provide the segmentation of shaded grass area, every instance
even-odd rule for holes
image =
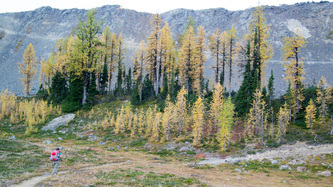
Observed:
[[[148,172],[146,173],[142,171],[138,170],[133,170],[129,169],[125,170],[121,169],[117,169],[110,172],[101,171],[95,175],[99,181],[94,184],[98,185],[127,186],[193,186],[191,185],[200,186],[207,186],[206,184],[201,182],[194,178],[187,178],[176,176],[175,174],[163,173]]]
[[[35,145],[30,144],[26,142],[8,140],[0,139],[0,180],[9,179],[26,172],[34,172],[40,170],[41,166],[44,166],[48,161],[47,157],[43,153],[42,149]]]

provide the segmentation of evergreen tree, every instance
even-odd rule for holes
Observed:
[[[102,56],[103,58],[104,63],[103,64],[103,69],[100,77],[101,81],[100,80],[101,88],[100,90],[103,95],[107,94],[106,93],[106,90],[107,84],[109,80],[109,66],[108,68],[109,64],[111,69],[114,66],[112,65],[111,64],[111,52],[112,38],[112,34],[108,26],[106,26],[101,36],[101,39],[100,39],[103,46]]]
[[[251,51],[250,42],[248,42],[246,56],[247,60],[245,65],[245,69],[243,73],[243,80],[238,92],[236,96],[235,103],[236,109],[239,115],[243,116],[248,113],[249,109],[250,109],[254,91],[255,89],[254,79],[251,68]]]
[[[121,34],[118,39],[117,46],[118,46],[117,55],[117,70],[118,68],[117,75],[117,80],[115,90],[115,95],[118,96],[122,95],[124,91],[123,89],[123,85],[124,79],[125,78],[123,72],[125,71],[123,63],[124,55],[124,42]]]
[[[317,93],[317,103],[319,106],[319,116],[323,125],[326,124],[325,120],[329,110],[328,106],[331,101],[332,103],[332,96],[329,92],[329,87],[325,78],[322,76],[319,82],[317,88],[318,86]]]
[[[128,73],[125,79],[126,81],[126,94],[129,95],[132,91],[132,84],[133,86],[132,81],[132,75],[131,77],[132,73],[131,68],[129,68],[128,71]]]
[[[69,86],[68,95],[66,99],[63,103],[63,112],[72,112],[77,110],[82,107],[83,85],[83,78],[76,74],[71,72],[70,74],[69,81]]]
[[[272,101],[274,97],[274,89],[275,91],[274,84],[274,79],[273,70],[272,68],[271,73],[268,84],[268,92],[269,106],[272,107]]]
[[[264,69],[266,64],[270,58],[272,58],[273,54],[273,50],[271,46],[267,41],[269,36],[269,28],[266,22],[266,18],[264,16],[264,9],[262,6],[258,6],[252,15],[253,19],[251,21],[249,28],[250,36],[253,46],[253,73],[255,73],[254,78],[255,76],[257,81],[255,81],[258,89],[260,89],[261,88],[262,80]]]
[[[68,90],[67,89],[67,85],[66,80],[64,77],[64,75],[59,72],[55,72],[57,73],[52,77],[52,82],[50,90],[50,98],[55,104],[59,104],[66,98]]]
[[[154,96],[155,92],[154,91],[153,83],[152,82],[149,78],[149,75],[147,74],[144,79],[142,89],[142,100],[146,100]]]
[[[83,86],[84,84],[83,90],[82,105],[87,104],[88,88],[91,78],[91,74],[95,68],[95,61],[97,50],[97,46],[101,44],[96,36],[100,31],[101,23],[97,22],[95,16],[96,10],[92,10],[87,12],[87,18],[86,22],[80,20],[77,30],[76,34],[77,38],[75,41],[74,53],[70,69],[70,71],[81,74],[83,78]]]

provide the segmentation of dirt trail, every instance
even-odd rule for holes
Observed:
[[[329,153],[333,153],[333,144],[329,144],[314,146],[308,145],[303,142],[300,142],[294,145],[284,145],[280,147],[275,149],[267,150],[265,152],[259,153],[253,155],[249,155],[242,157],[231,157],[229,156],[224,159],[213,157],[207,157],[206,160],[202,161],[198,164],[204,165],[205,164],[218,165],[224,163],[231,163],[239,161],[257,160],[268,159],[278,158],[297,157],[305,156],[310,155],[315,155]]]
[[[41,176],[34,177],[25,181],[22,182],[22,183],[15,185],[9,186],[12,187],[33,187],[40,182],[46,179],[47,178],[53,176],[49,173]],[[70,171],[61,171],[63,172],[59,172],[59,174],[63,174],[68,172]]]
[[[24,181],[19,184],[15,185],[11,185],[10,187],[33,187],[44,180],[52,176],[50,173],[48,173],[46,174],[41,176],[37,176]],[[109,163],[101,165],[94,166],[90,166],[82,168],[80,168],[73,170],[62,171],[58,173],[58,175],[65,174],[71,171],[81,171],[85,170],[96,169],[109,166],[114,164],[118,164],[122,162],[117,162],[119,163]]]

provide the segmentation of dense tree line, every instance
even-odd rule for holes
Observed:
[[[99,96],[111,99],[130,99],[131,103],[124,106],[115,114],[108,115],[103,122],[104,126],[112,126],[116,134],[130,132],[131,136],[146,136],[151,141],[169,141],[180,136],[193,136],[193,146],[199,146],[204,138],[210,138],[219,142],[221,150],[226,150],[232,139],[232,131],[236,120],[241,121],[244,127],[243,138],[262,144],[269,140],[283,141],[290,123],[294,120],[303,120],[312,131],[314,125],[328,126],[332,109],[332,89],[326,82],[325,78],[321,79],[315,89],[306,88],[302,82],[304,78],[304,66],[301,59],[301,49],[305,47],[306,41],[300,34],[284,38],[285,77],[289,87],[285,95],[280,98],[274,97],[274,78],[272,69],[267,86],[264,80],[265,67],[274,52],[268,41],[269,29],[262,7],[258,7],[253,13],[247,34],[241,38],[237,38],[237,31],[233,26],[228,30],[217,29],[209,37],[203,26],[196,27],[194,20],[190,17],[183,34],[175,40],[172,36],[168,23],[161,20],[161,16],[157,13],[152,19],[150,32],[146,39],[141,41],[133,59],[133,70],[123,64],[126,51],[122,35],[113,33],[108,26],[101,33],[101,23],[95,19],[95,10],[88,11],[86,20],[81,20],[75,34],[59,40],[56,44],[52,53],[46,61],[42,60],[40,78],[41,87],[39,95],[57,104],[62,104],[63,111],[67,112],[77,110],[83,106],[92,105]],[[35,73],[33,69],[36,63],[32,45],[30,44],[24,54],[23,65],[20,65],[26,94],[29,95],[30,82]],[[214,62],[212,66],[214,73],[211,83],[203,73],[207,57],[205,53],[208,49]],[[243,80],[238,91],[232,90],[233,72],[237,64],[243,72]],[[140,105],[150,100],[156,100],[158,104],[145,111],[139,109],[134,110],[132,105]],[[313,100],[307,99],[306,93]]]

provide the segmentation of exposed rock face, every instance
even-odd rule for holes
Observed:
[[[283,38],[289,36],[297,32],[301,33],[308,41],[307,47],[302,51],[301,56],[304,57],[306,72],[306,82],[311,85],[314,80],[318,81],[323,74],[326,77],[329,84],[333,84],[332,64],[333,44],[333,40],[328,38],[329,31],[333,30],[333,3],[325,2],[321,3],[303,3],[292,5],[288,5],[265,7],[266,18],[270,26],[271,31],[269,41],[273,46],[274,50],[274,56],[266,70],[266,74],[270,74],[270,69],[274,69],[276,93],[279,95],[283,93],[287,86],[286,82],[283,79],[283,70],[281,66]],[[22,53],[30,42],[34,45],[37,57],[46,59],[50,53],[56,41],[60,38],[72,33],[79,21],[79,17],[85,19],[86,10],[73,9],[67,10],[54,9],[50,7],[43,7],[33,11],[14,13],[8,13],[0,14],[0,90],[7,88],[18,95],[23,95],[19,76],[17,63],[22,60]],[[216,28],[223,30],[229,30],[232,24],[237,31],[237,37],[240,38],[246,33],[253,9],[249,9],[242,11],[229,11],[222,8],[193,11],[195,10],[177,9],[162,14],[162,21],[167,21],[173,34],[174,39],[177,40],[179,34],[183,33],[186,24],[189,16],[192,16],[198,26],[203,25],[207,32],[207,36],[214,32]],[[150,28],[150,22],[153,16],[152,14],[123,9],[119,5],[97,7],[97,20],[103,20],[103,28],[108,24],[112,32],[117,33],[121,33],[124,37],[127,50],[126,55],[126,61],[127,65],[132,64],[131,60],[139,42],[148,36]],[[210,67],[213,59],[208,59],[205,72],[207,78],[211,78],[212,71]],[[239,74],[234,74],[233,89],[238,89],[240,82]],[[34,83],[32,93],[36,93],[39,85],[37,77]],[[206,56],[210,58],[208,51]]]

